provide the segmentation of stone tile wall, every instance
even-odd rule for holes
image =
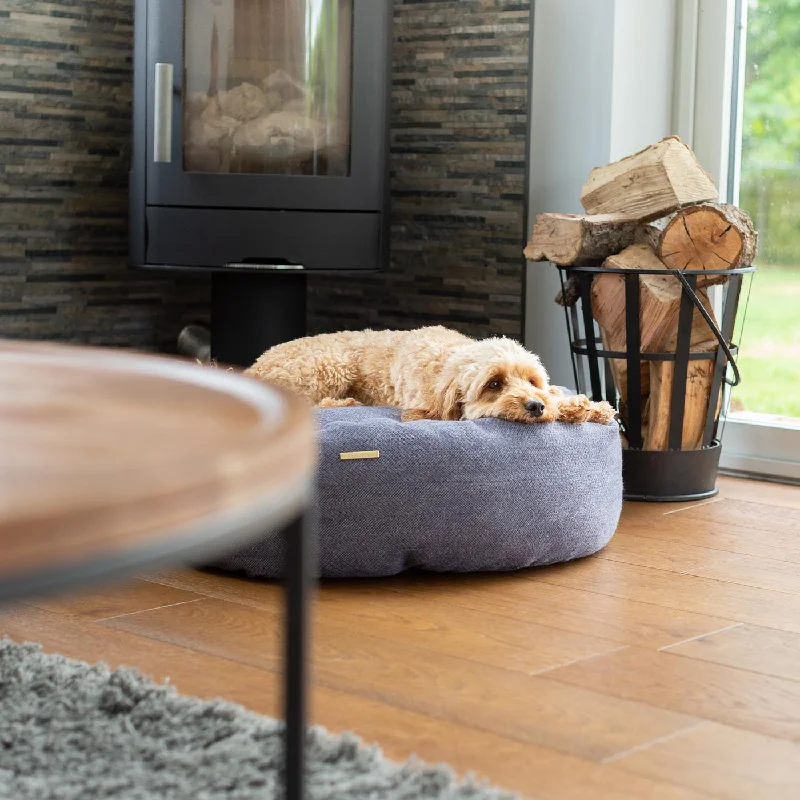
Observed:
[[[391,270],[368,278],[313,278],[309,322],[312,331],[367,327],[404,328],[440,323],[480,336],[499,334],[521,337],[522,325],[524,218],[530,0],[395,0],[391,151],[392,213]]]
[[[127,181],[130,151],[132,0],[7,0],[0,7],[0,211],[0,337],[35,338],[173,350],[178,330],[187,322],[208,320],[208,281],[127,269]],[[530,3],[526,0],[395,0],[394,71],[392,106],[392,262],[390,271],[363,278],[310,278],[309,331],[370,327],[406,327],[442,323],[476,335],[521,334],[528,62]]]
[[[0,6],[0,197],[0,337],[48,339],[174,351],[177,333],[185,322],[208,318],[208,280],[179,278],[127,269],[127,188],[130,159],[133,1],[127,0],[6,0]]]

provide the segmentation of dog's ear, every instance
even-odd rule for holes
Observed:
[[[432,418],[436,419],[454,421],[461,419],[463,412],[463,405],[457,380],[452,380],[445,386],[440,386],[436,399],[431,410]]]

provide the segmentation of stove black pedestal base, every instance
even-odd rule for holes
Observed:
[[[211,328],[211,356],[220,364],[247,368],[267,349],[282,342],[306,336],[306,274],[268,274],[253,272],[215,272],[212,277]]]

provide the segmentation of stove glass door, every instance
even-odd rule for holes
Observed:
[[[183,169],[190,172],[346,177],[350,175],[352,55],[352,0],[186,0],[184,20],[184,72]]]

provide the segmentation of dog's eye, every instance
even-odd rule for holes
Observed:
[[[486,386],[487,389],[492,390],[499,390],[502,386],[502,382],[498,379],[492,379]]]

